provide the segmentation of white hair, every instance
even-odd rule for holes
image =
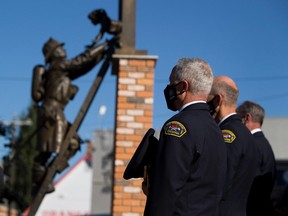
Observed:
[[[213,73],[211,68],[207,62],[201,59],[197,58],[180,58],[172,71],[171,75],[175,80],[179,82],[183,80],[186,80],[189,84],[189,91],[190,91],[195,95],[203,95],[203,94],[207,97],[210,92],[212,86],[213,80]]]

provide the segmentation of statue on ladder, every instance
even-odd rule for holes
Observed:
[[[75,57],[67,60],[67,55],[64,48],[64,44],[51,37],[45,43],[42,50],[45,60],[45,65],[36,65],[33,70],[32,91],[32,97],[37,106],[37,126],[38,130],[37,135],[37,154],[34,160],[33,177],[34,191],[40,185],[45,175],[47,168],[55,155],[61,151],[61,145],[69,129],[70,124],[65,117],[64,110],[69,101],[73,100],[79,88],[71,82],[92,70],[105,56],[107,51],[107,47],[116,42],[114,39],[98,44],[106,32],[115,36],[121,34],[121,23],[110,19],[103,9],[92,11],[88,16],[94,25],[100,24],[101,28],[99,33],[89,46],[81,53]],[[68,165],[68,161],[80,148],[81,139],[76,133],[71,140],[68,149],[65,153],[65,160],[59,166],[58,172],[63,171]],[[52,182],[47,189],[47,193],[54,191]]]

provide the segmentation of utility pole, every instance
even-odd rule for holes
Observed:
[[[117,50],[117,53],[122,54],[139,54],[146,55],[148,51],[144,50],[136,50],[135,48],[136,34],[136,0],[119,0],[119,20],[121,21],[122,25],[122,31],[120,40],[121,44],[121,48]]]

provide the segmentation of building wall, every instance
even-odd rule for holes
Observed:
[[[92,183],[91,213],[93,215],[111,215],[112,199],[112,183],[113,149],[114,135],[114,131],[110,130],[98,130],[94,132],[94,137],[92,159],[93,174]]]
[[[288,119],[287,117],[283,118],[285,117],[280,118],[280,117],[276,118],[270,117],[266,117],[264,121],[262,129],[263,129],[263,131],[270,143],[274,152],[275,156],[277,160],[288,160]]]

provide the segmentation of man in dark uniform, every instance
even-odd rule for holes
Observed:
[[[162,128],[156,155],[155,160],[151,167],[149,187],[147,193],[147,199],[144,216],[168,216],[175,215],[188,216],[195,215],[216,216],[218,211],[219,204],[222,194],[226,171],[226,150],[221,131],[211,116],[206,102],[213,80],[213,74],[209,65],[204,60],[193,58],[180,59],[172,71],[170,77],[170,84],[165,88],[164,93],[168,108],[174,111],[178,110],[179,112],[167,121]]]
[[[236,114],[236,104],[239,92],[237,87],[233,80],[225,76],[214,77],[214,80],[210,94],[208,98],[209,104],[213,107],[214,111],[212,114],[222,131],[223,137],[226,144],[228,164],[227,169],[226,182],[222,199],[220,206],[220,216],[246,216],[246,207],[249,191],[256,173],[257,160],[256,147],[253,136],[247,128],[243,124],[240,116]]]
[[[264,135],[261,129],[264,120],[265,112],[263,108],[260,105],[250,101],[244,101],[235,111],[242,117],[242,121],[247,128],[248,128],[255,138],[258,156],[258,166],[257,175],[254,180],[249,194],[247,206],[247,216],[253,216],[257,215],[266,216],[273,216],[274,214],[271,199],[271,195],[275,181],[276,167],[275,157],[273,151],[269,142]]]
[[[35,158],[34,169],[34,175],[33,179],[36,184],[42,180],[46,169],[47,163],[53,153],[60,153],[61,145],[68,130],[69,124],[64,115],[64,109],[68,102],[73,99],[78,90],[78,87],[72,84],[71,81],[87,73],[102,60],[106,52],[107,42],[97,46],[88,48],[73,59],[66,60],[67,55],[62,43],[60,43],[51,37],[44,45],[42,50],[45,57],[45,67],[39,65],[35,66],[34,71],[35,76],[33,78],[32,96],[38,107],[38,127],[39,131],[37,135],[37,149],[38,153]],[[68,160],[79,148],[79,138],[76,133],[74,137],[71,141],[65,156],[65,163],[58,166],[62,169],[59,172],[68,166]],[[53,187],[49,184],[48,192],[53,191]]]

